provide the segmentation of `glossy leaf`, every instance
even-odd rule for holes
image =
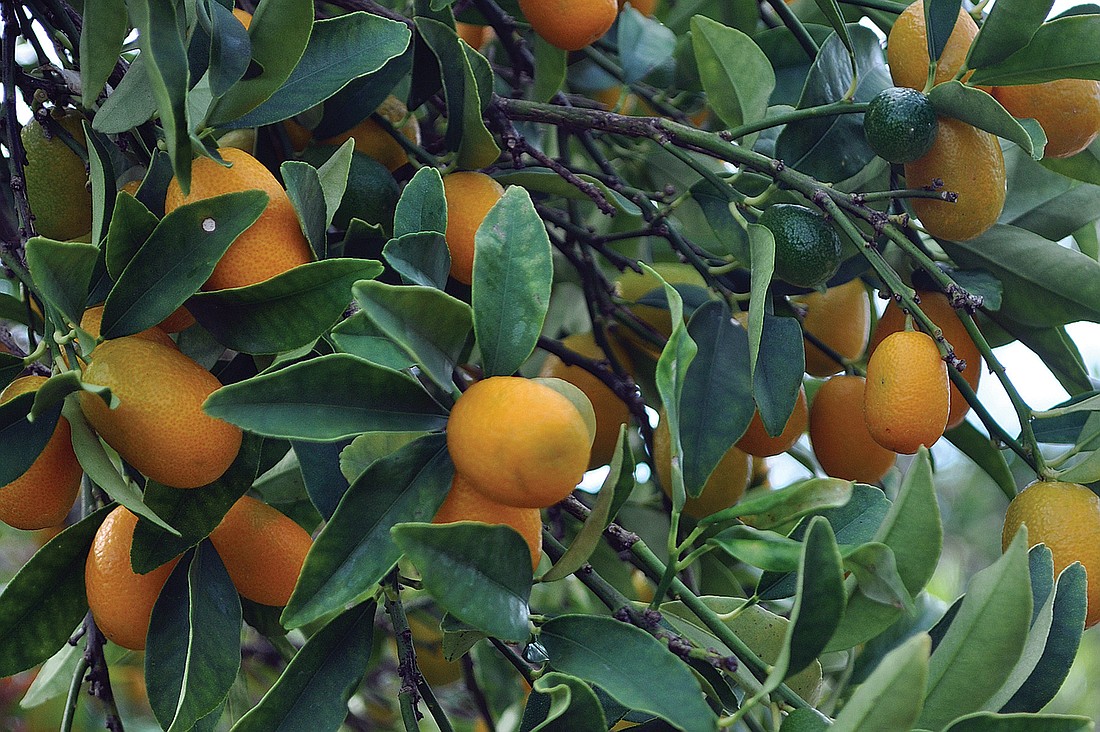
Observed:
[[[449,489],[453,472],[444,436],[428,435],[373,463],[351,486],[341,499],[331,518],[318,535],[308,555],[297,585],[282,618],[283,626],[290,628],[300,627],[348,604],[365,599],[402,555],[389,530],[397,523],[432,520]]]
[[[444,236],[436,232],[419,232],[405,235],[387,242],[383,250],[383,256],[394,270],[398,272],[405,283],[430,287],[441,290],[445,289],[452,261]]]
[[[396,370],[401,370],[412,366],[413,362],[404,350],[384,334],[363,312],[359,312],[335,326],[331,333],[333,341],[340,350],[376,364]]]
[[[145,676],[148,682],[149,702],[159,723],[169,732],[188,730],[222,704],[234,682],[241,664],[240,637],[242,618],[238,595],[220,558],[211,543],[204,543],[179,562],[164,586],[152,610],[145,655]]]
[[[105,261],[108,273],[117,281],[126,267],[157,227],[159,219],[137,199],[125,191],[120,191],[117,196],[108,231],[105,247]]]
[[[759,358],[753,374],[753,396],[762,422],[769,435],[779,435],[784,429],[797,401],[804,371],[804,352],[801,327],[795,318],[779,317],[764,315]]]
[[[230,8],[215,0],[208,0],[204,3],[196,3],[197,13],[208,15],[205,19],[210,25],[208,78],[211,94],[215,97],[220,97],[247,72],[251,59],[251,43],[249,39],[248,32],[232,13]],[[200,20],[201,27],[204,20]]]
[[[924,17],[927,30],[926,35],[927,51],[930,59],[939,60],[945,48],[957,22],[961,0],[943,0],[939,2],[929,2],[924,7]]]
[[[403,523],[390,529],[394,541],[419,570],[424,588],[443,609],[465,623],[501,640],[519,642],[525,641],[530,635],[528,601],[532,584],[529,548],[523,538],[511,526],[462,521],[448,524]]]
[[[1004,60],[1027,45],[1047,17],[1053,5],[1053,0],[1044,0],[1037,2],[1030,0],[1009,0],[993,6],[981,26],[977,37],[972,45],[967,58],[967,66],[978,69],[995,64]]]
[[[320,443],[316,442],[292,441],[292,446],[298,461],[298,467],[310,501],[325,520],[330,519],[343,495],[347,492],[351,481],[341,474],[340,465],[341,451],[352,444],[347,441]],[[394,433],[373,433],[387,435]]]
[[[964,422],[944,434],[946,438],[980,467],[1004,490],[1014,492],[1016,485],[1003,451],[992,444],[989,438],[968,422]]]
[[[863,730],[907,730],[913,727],[922,710],[924,692],[927,679],[931,643],[927,634],[917,634],[884,657],[869,678],[858,686],[830,728],[831,732],[859,732]]]
[[[260,191],[241,191],[185,204],[165,216],[120,274],[105,303],[100,334],[107,339],[138,333],[163,321],[209,278],[219,260],[238,235],[254,223],[267,205],[267,195]]]
[[[441,429],[446,421],[445,413],[413,379],[401,373],[346,354],[332,354],[299,363],[222,388],[209,397],[204,406],[206,413],[261,435],[294,439],[325,441],[342,439],[370,431],[408,431]]]
[[[327,253],[327,227],[329,222],[325,197],[317,169],[305,162],[289,160],[281,163],[280,172],[285,183],[288,196],[292,203],[302,230],[315,256],[320,259],[324,259]]]
[[[455,391],[451,372],[467,349],[473,326],[471,307],[465,303],[435,288],[411,285],[397,286],[374,281],[362,281],[353,286],[353,293],[362,310],[373,323],[408,355],[412,362],[418,364],[429,378],[445,392]]]
[[[533,351],[544,322],[549,303],[553,272],[550,243],[543,221],[536,212],[529,193],[521,187],[511,186],[485,217],[476,233],[472,288],[473,324],[486,375],[509,375],[515,372]]]
[[[232,127],[253,127],[275,123],[306,111],[345,88],[351,81],[377,71],[392,59],[401,55],[408,46],[411,38],[408,27],[402,23],[364,12],[352,12],[335,17],[316,21],[300,60],[284,83],[256,108],[231,123]]]
[[[301,265],[260,283],[240,288],[199,293],[188,301],[187,308],[225,346],[247,353],[273,353],[290,350],[309,344],[332,326],[346,309],[351,300],[351,286],[356,281],[376,277],[383,269],[377,260],[341,258],[320,261]]]
[[[26,472],[42,452],[55,430],[60,409],[55,409],[32,422],[28,418],[35,400],[35,394],[31,391],[9,399],[0,405],[0,486],[6,486]]]
[[[754,528],[767,529],[791,522],[819,510],[846,505],[853,494],[853,482],[832,478],[813,478],[774,491],[766,490],[747,494],[743,500],[729,508],[702,519],[701,525],[710,525],[732,520],[744,516],[751,516]]]
[[[0,674],[8,676],[32,667],[47,660],[63,647],[87,613],[88,606],[84,588],[84,565],[94,536],[103,520],[113,507],[104,507],[63,531],[43,546],[11,579],[0,594]]]
[[[976,126],[991,133],[1016,143],[1025,152],[1037,160],[1043,157],[1043,152],[1046,142],[1046,135],[1042,128],[1033,121],[1016,119],[989,94],[979,89],[952,80],[937,85],[930,91],[928,97],[938,115],[952,117]]]
[[[78,323],[84,311],[93,269],[99,250],[95,245],[72,242],[61,242],[35,236],[27,242],[26,251],[27,265],[40,292],[47,302],[55,307],[72,323]]]
[[[1100,16],[1093,14],[1067,16],[1044,23],[1037,29],[1026,46],[998,63],[977,69],[968,81],[973,84],[1006,86],[1010,85],[1039,83],[1067,77],[1071,78],[1100,79],[1100,54],[1096,53],[1100,45]]]
[[[599,687],[625,707],[660,717],[684,732],[714,730],[716,721],[713,713],[703,701],[698,682],[689,668],[661,643],[640,628],[605,617],[584,615],[565,615],[554,618],[543,625],[539,637],[550,658],[550,665],[553,669],[585,680]],[[634,671],[645,667],[649,673],[642,675]],[[657,686],[651,682],[654,678],[662,680]]]
[[[346,717],[348,700],[359,685],[371,657],[376,602],[367,601],[344,612],[312,636],[295,655],[278,679],[256,706],[242,717],[232,729],[236,732],[274,732],[278,730],[320,729],[338,729]]]
[[[709,102],[718,116],[729,129],[764,119],[770,95],[775,85],[774,71],[768,59],[750,37],[739,31],[702,16],[695,16],[691,21],[692,43],[700,77]]]
[[[424,167],[419,170],[406,185],[398,202],[394,219],[394,236],[399,238],[408,234],[427,232],[445,233],[447,220],[446,216],[447,210],[442,179],[438,170],[433,167]]]
[[[520,728],[521,732],[604,732],[609,728],[603,709],[592,688],[578,678],[557,672],[550,672],[536,679],[532,694],[528,698]]]

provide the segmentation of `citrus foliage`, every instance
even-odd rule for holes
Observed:
[[[1089,7],[1054,20],[1020,0],[1001,0],[983,13],[948,1],[772,3],[477,0],[473,3],[262,0],[250,13],[221,2],[32,1],[4,6],[5,153],[0,334],[0,520],[52,533],[0,592],[0,677],[37,672],[26,706],[62,698],[66,714],[98,715],[116,730],[132,710],[113,701],[127,668],[142,682],[150,719],[170,730],[383,729],[504,729],[853,730],[1088,729],[1088,719],[1045,714],[1098,610],[1086,573],[1097,568],[1098,392],[1065,325],[1100,320],[1098,95],[1100,19]],[[1003,556],[971,577],[966,594],[947,607],[931,584],[945,540],[931,452],[955,443],[990,479],[951,491],[1003,491]],[[1038,354],[1071,398],[1048,412],[1032,411],[991,349],[1016,340]],[[1020,429],[1000,423],[974,394],[985,367],[1009,395]],[[96,702],[77,704],[86,675]],[[144,650],[140,669],[118,649]],[[37,62],[18,67],[16,45]]]

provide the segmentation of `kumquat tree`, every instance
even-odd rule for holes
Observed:
[[[6,730],[415,731],[1075,732],[1095,727],[1100,646],[1085,629],[1100,621],[1100,391],[1095,350],[1100,292],[1100,6],[1050,0],[763,0],[225,0],[2,0],[0,165],[0,727]],[[1056,394],[1045,402],[1027,389],[1045,378]]]

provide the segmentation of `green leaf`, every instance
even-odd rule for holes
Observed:
[[[802,387],[802,376],[804,372],[804,351],[802,331],[797,319],[765,314],[762,322],[760,350],[756,368],[753,372],[753,397],[762,422],[768,434],[775,436],[781,434],[792,414]]]
[[[1100,215],[1100,186],[1087,180],[1083,182],[1073,177],[1065,177],[1068,172],[1087,173],[1087,165],[1084,170],[1066,165],[1051,164],[1053,159],[1037,162],[1017,146],[1006,146],[1004,153],[1008,187],[1014,194],[1008,199],[999,219],[1000,223],[1013,225],[1033,232],[1044,238],[1055,242],[1071,235],[1083,225],[1093,223]],[[1078,154],[1074,159],[1091,157],[1091,152]]]
[[[82,383],[80,371],[63,371],[49,377],[34,393],[34,403],[29,414],[30,420],[36,420],[44,416],[47,421],[56,420],[56,415],[52,415],[54,408],[59,406],[69,394],[84,391],[98,395],[112,408],[117,408],[119,402],[108,387]]]
[[[726,522],[737,518],[751,516],[753,525],[760,529],[767,529],[789,523],[818,510],[842,506],[848,503],[853,491],[853,482],[832,478],[813,478],[776,490],[761,490],[755,494],[751,492],[736,505],[702,519],[700,524],[704,526]]]
[[[746,331],[734,322],[726,304],[711,300],[695,310],[688,324],[688,332],[699,348],[687,372],[680,400],[681,420],[681,439],[686,448],[683,457],[684,482],[688,495],[694,497],[700,494],[710,475],[727,452],[743,434],[753,416],[752,385],[748,365],[748,341]]]
[[[928,635],[922,633],[914,636],[885,656],[868,679],[858,686],[830,728],[831,732],[860,732],[864,730],[907,730],[913,727],[921,712],[927,678],[931,641]]]
[[[29,415],[36,397],[32,391],[9,399],[0,405],[0,486],[6,486],[24,474],[40,455],[54,433],[60,410],[59,408],[30,422]]]
[[[73,324],[79,323],[84,311],[93,269],[100,250],[92,244],[56,241],[40,237],[33,237],[27,242],[26,251],[27,263],[36,286],[44,299],[59,310]]]
[[[383,249],[383,255],[392,268],[400,274],[403,282],[444,290],[451,267],[451,258],[443,234],[429,231],[406,234],[398,238],[389,240]]]
[[[511,526],[462,521],[448,524],[403,523],[390,529],[395,542],[419,570],[424,588],[443,609],[465,623],[501,640],[519,642],[526,641],[530,635],[528,601],[532,585],[530,552],[523,538]]]
[[[454,368],[467,349],[473,327],[472,312],[467,304],[435,288],[419,286],[398,286],[372,281],[362,281],[355,284],[352,291],[362,310],[377,327],[406,353],[413,363],[418,364],[426,375],[445,392],[455,392],[452,374]]]
[[[446,423],[446,414],[413,379],[406,375],[347,354],[332,354],[293,365],[221,388],[207,399],[204,408],[208,414],[264,436],[321,441],[338,440],[371,431],[408,431],[441,429]]]
[[[247,353],[273,353],[295,349],[309,344],[334,325],[351,302],[351,285],[358,280],[375,278],[383,269],[377,260],[337,258],[304,264],[257,284],[239,288],[198,293],[187,302],[188,309],[223,345]]]
[[[675,33],[654,18],[646,16],[632,7],[620,12],[617,24],[617,38],[624,83],[631,84],[642,80],[652,71],[671,59],[676,46],[677,38]]]
[[[534,83],[531,87],[528,98],[537,102],[549,102],[562,87],[566,79],[568,53],[554,46],[536,34],[532,40],[532,50],[534,57]]]
[[[955,118],[1015,143],[1035,160],[1042,159],[1047,135],[1034,120],[1017,120],[989,94],[980,89],[965,85],[956,80],[937,84],[927,95],[938,115]]]
[[[503,186],[516,185],[533,192],[539,192],[561,197],[571,200],[590,200],[587,195],[553,171],[535,166],[530,166],[517,171],[506,171],[492,176]],[[579,178],[586,183],[596,186],[607,200],[619,211],[630,216],[641,216],[641,210],[632,202],[620,193],[610,189],[601,180],[580,173]]]
[[[60,697],[66,693],[73,677],[83,656],[83,650],[74,645],[65,643],[60,650],[44,663],[35,676],[34,680],[19,703],[19,708],[28,710]]]
[[[511,186],[486,215],[476,233],[472,285],[473,326],[487,376],[513,374],[533,351],[548,310],[553,274],[551,248],[545,225],[536,212],[529,193],[520,186]]]
[[[6,353],[0,353],[0,386],[0,390],[5,387],[17,376],[25,369],[22,358]]]
[[[105,338],[115,338],[136,333],[158,324],[174,311],[209,278],[219,260],[238,235],[254,223],[267,205],[267,195],[261,191],[241,191],[185,204],[165,216],[120,274],[104,305],[100,334]]]
[[[280,173],[285,183],[288,196],[292,203],[302,230],[317,259],[324,259],[327,253],[327,229],[329,222],[325,196],[317,169],[308,163],[300,161],[289,160],[283,162],[280,167]]]
[[[300,627],[348,604],[365,599],[402,555],[389,530],[398,523],[431,520],[444,500],[452,479],[453,471],[444,435],[429,435],[415,440],[393,453],[372,463],[344,494],[331,518],[318,535],[306,559],[298,583],[282,617],[283,626],[290,628]]]
[[[370,660],[373,638],[376,602],[368,601],[344,612],[311,637],[296,654],[278,679],[256,706],[242,717],[232,729],[236,732],[274,732],[278,730],[337,729],[346,717],[348,700],[359,685]]]
[[[38,550],[7,584],[0,595],[0,667],[0,674],[8,676],[32,667],[47,660],[63,647],[87,613],[88,607],[84,587],[84,566],[93,537],[112,506],[100,509],[63,531]]]
[[[956,25],[961,4],[960,0],[944,0],[940,2],[930,2],[924,6],[924,18],[927,31],[926,36],[927,50],[930,59],[939,60]]]
[[[326,520],[330,519],[343,495],[349,488],[349,482],[340,472],[339,459],[340,451],[351,444],[347,441],[319,443],[314,442],[292,441],[292,446],[298,461],[298,467],[309,498],[321,516]]]
[[[893,550],[899,576],[910,596],[916,597],[931,578],[939,559],[943,541],[943,530],[936,497],[930,458],[926,449],[921,448],[903,480],[897,496],[874,536],[874,540],[884,544]],[[851,595],[844,619],[828,650],[846,649],[873,638],[895,622],[900,614],[897,609],[874,601],[860,593]]]
[[[1016,484],[1003,452],[995,446],[988,437],[968,422],[964,422],[944,434],[946,438],[980,467],[1006,492],[1015,492]]]
[[[537,678],[531,694],[528,698],[520,728],[521,732],[605,732],[609,727],[602,707],[594,691],[582,679],[556,672],[551,672]]]
[[[902,582],[896,567],[896,559],[891,548],[879,542],[869,542],[844,553],[844,567],[855,576],[860,592],[871,600],[883,604],[902,609],[911,614],[915,611],[913,600]]]
[[[394,220],[394,236],[398,238],[410,234],[426,232],[446,233],[447,210],[442,179],[438,170],[433,167],[424,167],[419,170],[406,185],[397,204]]]
[[[700,78],[710,104],[727,128],[732,128],[764,120],[770,95],[775,86],[775,76],[770,61],[750,37],[739,31],[697,14],[691,21],[691,38]]]
[[[403,349],[386,336],[362,311],[339,323],[332,331],[332,339],[340,350],[376,364],[396,370],[406,369],[414,364]]]
[[[1100,79],[1100,15],[1091,14],[1066,16],[1040,25],[1026,46],[998,63],[978,68],[969,79],[969,84],[1002,86],[1039,83],[1064,78]]]
[[[156,100],[149,75],[146,69],[147,59],[139,54],[133,61],[118,86],[102,105],[94,117],[92,125],[95,130],[108,134],[117,134],[125,132],[148,121],[157,111]]]
[[[326,229],[333,221],[347,191],[354,157],[354,139],[349,138],[325,161],[317,167],[319,182],[323,193],[325,208],[325,214],[324,221]],[[324,254],[327,258],[327,240]]]
[[[484,122],[484,115],[493,94],[494,73],[487,59],[463,41],[459,44],[467,63],[462,68],[465,76],[464,93],[464,101],[461,107],[463,114],[463,133],[457,159],[459,166],[469,169],[484,168],[494,163],[501,153],[493,135],[487,129]]]
[[[242,618],[238,595],[222,562],[213,546],[207,542],[201,545],[177,564],[162,590],[152,610],[145,655],[145,677],[148,683],[149,701],[158,722],[169,732],[189,730],[200,720],[222,704],[235,680],[241,664],[240,641]]]
[[[839,4],[836,0],[815,0],[818,8],[827,20],[831,28],[837,35],[852,58],[853,65],[855,62],[855,51],[852,39]]]
[[[348,483],[354,483],[374,462],[391,454],[418,438],[424,436],[425,432],[373,432],[360,435],[339,452],[339,470]]]
[[[145,82],[137,82],[136,96],[150,91],[164,131],[164,138],[173,169],[183,191],[189,192],[191,177],[192,144],[188,129],[187,108],[187,94],[190,84],[187,54],[183,39],[186,25],[185,6],[166,0],[136,0],[127,5],[133,25],[138,29]],[[140,114],[135,114],[131,119],[144,115],[146,104],[139,101]],[[137,124],[147,121],[147,116]]]
[[[112,72],[122,50],[124,41],[129,29],[129,21],[124,0],[86,0],[83,5],[83,13],[79,47],[82,99],[89,108],[103,90],[105,83]]]
[[[306,50],[313,28],[314,12],[312,3],[305,0],[267,0],[257,7],[248,30],[251,44],[253,62],[261,73],[243,78],[231,87],[226,94],[215,101],[208,114],[208,125],[221,125],[232,121],[255,109],[279,90],[290,77]]]
[[[126,267],[157,227],[159,219],[137,199],[125,191],[120,191],[117,196],[108,231],[105,247],[105,262],[108,273],[115,281],[119,278]]]
[[[748,224],[748,233],[750,253],[751,275],[750,303],[747,329],[749,338],[750,370],[754,377],[760,358],[765,312],[770,284],[774,273],[775,253],[775,241],[771,231],[764,226],[757,224]]]
[[[945,728],[943,732],[1088,732],[1096,727],[1094,722],[1086,717],[1049,714],[996,714],[988,712],[979,712],[958,718]]]
[[[944,725],[961,714],[979,710],[1009,676],[1023,649],[1032,615],[1032,604],[1025,533],[1020,533],[997,562],[974,575],[961,606],[931,657],[925,705],[919,721],[920,726],[936,728]]]
[[[195,4],[197,12],[208,17],[199,21],[201,28],[204,20],[210,23],[208,79],[211,93],[215,97],[220,97],[244,76],[249,67],[251,58],[251,45],[247,31],[232,13],[230,8],[215,0]]]
[[[220,522],[231,506],[251,487],[257,476],[262,439],[246,433],[236,459],[219,479],[199,490],[182,490],[147,481],[143,499],[146,506],[174,527],[179,535],[173,535],[147,519],[140,518],[135,528],[131,549],[131,564],[134,571],[143,574],[153,570],[201,542]]]
[[[251,127],[272,124],[309,110],[344,88],[353,80],[378,71],[390,60],[401,55],[409,45],[411,34],[406,24],[359,11],[316,21],[300,59],[284,83],[254,109],[231,123],[231,128]]]
[[[669,651],[667,647],[641,629],[606,617],[587,615],[563,615],[546,622],[541,629],[539,640],[546,649],[553,669],[585,680],[599,687],[618,702],[630,709],[660,717],[684,732],[714,731],[716,723],[715,715],[704,702],[698,682],[689,667]],[[648,669],[646,674],[636,673],[639,668]],[[661,679],[658,685],[652,684],[652,679]]]
[[[967,59],[967,67],[979,69],[999,63],[1026,46],[1046,19],[1053,5],[1053,0],[1007,0],[1000,4],[994,4],[981,26],[978,35],[972,43]]]
[[[116,195],[116,184],[117,174],[113,167],[111,159],[110,142],[94,132],[86,120],[81,125],[88,144],[89,179],[92,195],[92,217],[91,242],[100,247],[107,234],[108,224],[111,218]]]

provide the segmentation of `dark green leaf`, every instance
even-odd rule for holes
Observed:
[[[105,259],[107,270],[111,277],[117,280],[126,267],[157,227],[160,220],[138,200],[127,192],[121,191],[117,196],[109,227],[105,249]]]
[[[323,443],[293,441],[292,445],[299,464],[299,469],[310,499],[323,518],[327,520],[331,518],[340,499],[350,486],[350,482],[341,472],[341,452],[351,446],[349,442]],[[379,433],[388,436],[396,433]]]
[[[533,39],[532,48],[534,59],[534,70],[535,82],[532,86],[529,95],[530,100],[540,102],[549,102],[561,89],[566,79],[568,53],[544,40],[541,36],[535,35]]]
[[[176,565],[152,610],[145,655],[145,676],[148,682],[149,702],[157,719],[168,732],[188,730],[222,704],[234,682],[241,663],[240,640],[242,617],[237,593],[214,547],[207,542],[201,545]]]
[[[750,37],[739,31],[702,16],[695,16],[691,21],[691,38],[700,77],[710,105],[726,127],[733,128],[764,119],[770,96],[775,85],[774,71],[768,59]]]
[[[124,40],[129,30],[129,21],[124,0],[85,0],[80,38],[79,51],[82,96],[85,106],[90,106],[103,90],[105,82],[113,70],[122,50]]]
[[[198,12],[209,9],[210,35],[210,52],[208,69],[210,90],[214,97],[220,97],[244,76],[249,67],[251,55],[251,43],[249,39],[248,32],[232,13],[230,9],[216,0],[207,0],[207,3],[197,3]]]
[[[82,125],[85,137],[88,143],[88,155],[89,177],[92,195],[92,217],[91,242],[99,247],[105,238],[115,201],[117,174],[112,165],[110,148],[111,142],[93,131],[87,121],[83,121]]]
[[[392,268],[400,274],[403,282],[431,287],[441,290],[445,288],[451,265],[450,255],[443,235],[436,232],[421,232],[407,234],[389,241],[383,249],[383,255]]]
[[[401,370],[412,366],[413,362],[403,349],[387,337],[362,311],[335,326],[332,331],[332,339],[340,350],[380,365],[396,370]]]
[[[714,714],[703,701],[699,684],[690,669],[657,640],[641,629],[606,617],[583,615],[565,615],[550,620],[542,626],[539,640],[549,653],[551,668],[585,680],[597,686],[628,708],[660,717],[684,732],[714,731],[716,722]],[[647,668],[648,674],[636,673],[638,668]],[[651,679],[661,679],[655,686]]]
[[[61,409],[56,408],[32,421],[28,418],[35,400],[35,393],[28,392],[9,399],[0,405],[0,486],[6,486],[24,474],[32,465],[53,435]]]
[[[1003,490],[1015,493],[1016,483],[1007,462],[1003,451],[997,448],[989,438],[968,422],[964,422],[945,433],[945,437],[985,471]]]
[[[536,680],[532,693],[528,698],[520,728],[521,732],[606,732],[608,725],[603,709],[592,688],[579,678],[551,671]]]
[[[325,208],[324,224],[326,229],[333,221],[347,191],[354,157],[354,139],[349,138],[325,161],[317,166],[319,182],[323,193]],[[325,241],[324,253],[317,255],[321,258],[327,258],[327,240],[323,237],[321,241]]]
[[[242,288],[199,293],[188,301],[187,308],[223,345],[247,353],[273,353],[295,349],[309,344],[334,325],[351,302],[351,284],[362,279],[373,279],[383,270],[377,260],[338,258],[304,264],[262,282]]]
[[[1033,84],[1064,78],[1100,79],[1100,14],[1087,14],[1063,17],[1043,24],[1037,29],[1027,45],[1001,62],[976,70],[969,80],[970,84],[999,85]]]
[[[210,277],[218,261],[239,234],[253,224],[263,211],[268,199],[263,191],[243,191],[201,200],[181,206],[165,216],[120,274],[104,305],[100,334],[105,338],[115,338],[136,333],[158,324],[173,312]]]
[[[1007,200],[998,222],[1026,229],[1054,242],[1069,236],[1086,224],[1090,224],[1100,217],[1100,186],[1065,176],[1057,165],[1051,165],[1050,161],[1036,162],[1017,146],[1007,146],[1004,152],[1008,188],[1014,192]],[[1001,280],[1006,291],[1010,283]],[[996,270],[989,270],[993,275],[1000,275]],[[1087,152],[1080,155],[1086,157],[1092,154]]]
[[[284,161],[280,167],[280,172],[285,183],[288,195],[293,205],[303,232],[317,258],[323,259],[327,252],[327,227],[329,222],[326,202],[317,169],[307,163],[299,161]]]
[[[939,60],[957,22],[961,3],[960,0],[941,0],[937,2],[929,2],[924,5],[924,17],[927,30],[926,39],[929,58],[935,60]]]
[[[763,321],[760,357],[753,375],[753,396],[763,424],[770,435],[778,435],[783,431],[792,413],[801,389],[804,370],[804,352],[801,327],[796,319],[766,315]]]
[[[528,602],[532,581],[529,547],[518,532],[510,526],[461,521],[447,524],[401,523],[391,529],[392,538],[418,569],[425,589],[443,609],[465,623],[492,636],[508,641],[523,642],[530,636]]]
[[[84,587],[84,568],[88,552],[96,531],[113,506],[99,510],[63,531],[42,547],[16,574],[0,594],[0,675],[9,676],[45,661],[63,647],[88,610]]]
[[[473,324],[486,375],[511,375],[531,355],[540,334],[549,304],[553,273],[550,242],[543,222],[536,212],[529,193],[523,187],[511,186],[485,217],[476,233],[472,288]]]
[[[989,94],[979,89],[965,85],[956,80],[938,84],[930,91],[929,98],[938,115],[955,118],[1013,142],[1036,160],[1042,159],[1047,136],[1038,124],[1016,119]]]
[[[369,431],[407,431],[440,429],[446,423],[446,414],[413,379],[401,373],[346,354],[332,354],[293,365],[222,388],[208,398],[203,408],[209,414],[265,436],[321,441],[339,440]]]
[[[967,60],[967,65],[972,68],[982,68],[1003,61],[1028,44],[1037,30],[1046,19],[1053,5],[1053,0],[1007,0],[999,4],[994,4],[981,26],[977,37],[972,44]]]
[[[424,167],[417,172],[405,187],[398,202],[394,219],[394,236],[398,238],[411,234],[422,232],[435,232],[441,234],[446,233],[446,201],[440,172],[435,167]]]
[[[344,612],[311,637],[297,653],[279,678],[257,705],[233,727],[234,732],[270,732],[312,729],[317,730],[338,729],[348,714],[347,702],[359,684],[370,659],[372,647],[376,602],[369,601]]]
[[[34,237],[27,242],[26,249],[27,263],[36,285],[45,300],[56,308],[73,324],[79,323],[85,308],[92,273],[99,251],[95,245],[72,242],[60,242],[40,237]]]
[[[343,496],[331,518],[317,537],[308,555],[297,585],[282,618],[284,626],[292,628],[302,626],[352,602],[360,601],[371,594],[378,583],[398,560],[402,553],[391,536],[390,529],[400,522],[432,520],[449,489],[453,473],[444,435],[428,435],[375,462],[351,486]]]

